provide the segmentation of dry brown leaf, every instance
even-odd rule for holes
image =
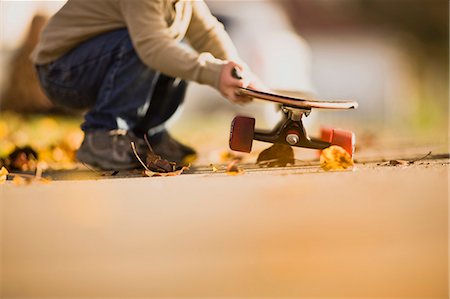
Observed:
[[[295,164],[294,152],[291,146],[284,144],[279,144],[275,143],[270,147],[266,149],[260,153],[257,159],[257,164],[262,166],[273,167],[284,167],[289,164]]]
[[[176,169],[176,163],[172,162],[167,161],[169,160],[164,159],[150,151],[147,154],[146,164],[150,171],[167,173],[174,172]]]
[[[36,169],[36,165],[38,156],[37,152],[30,146],[23,147],[18,147],[9,155],[7,159],[9,163],[8,165],[10,170],[29,171],[33,171]]]
[[[409,160],[403,160],[397,159],[389,160],[388,162],[380,163],[377,165],[382,166],[403,166],[415,164],[417,162],[428,158],[432,153],[432,150],[425,155],[421,157],[415,159]]]
[[[180,169],[175,171],[169,172],[154,172],[150,170],[145,170],[144,173],[149,177],[163,177],[176,176],[181,175],[184,171],[189,169],[189,166],[185,166]]]
[[[352,158],[349,153],[339,146],[333,145],[323,150],[320,157],[320,166],[323,170],[330,171],[335,171],[344,170],[353,167],[354,163]]]
[[[131,147],[134,153],[134,154],[145,170],[144,174],[149,177],[160,176],[177,176],[182,174],[186,170],[190,169],[190,164],[186,166],[179,168],[175,162],[170,162],[167,160],[162,158],[154,153],[148,141],[145,137],[149,150],[147,153],[146,162],[148,163],[144,163],[138,154],[136,150],[136,146],[134,142],[131,142]]]
[[[408,161],[402,160],[390,160],[388,163],[388,165],[393,166],[407,165],[408,163]]]

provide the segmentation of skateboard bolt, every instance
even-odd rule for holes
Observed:
[[[286,135],[286,140],[290,145],[294,145],[298,143],[299,141],[299,136],[296,134],[291,134],[293,133]]]

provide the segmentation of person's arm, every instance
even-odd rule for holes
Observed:
[[[208,52],[196,53],[183,48],[170,35],[170,30],[164,18],[163,3],[164,0],[154,0],[150,1],[136,0],[122,0],[121,4],[123,15],[129,31],[132,42],[139,57],[149,67],[160,71],[170,76],[177,77],[187,80],[192,80],[202,84],[206,84],[219,89],[221,74],[225,61],[215,58]]]
[[[235,47],[231,39],[225,30],[223,24],[218,21],[211,13],[209,9],[203,0],[192,1],[193,8],[191,21],[188,29],[186,33],[186,37],[194,49],[198,52],[208,52],[217,58],[228,61],[227,65],[223,67],[219,88],[223,95],[234,102],[248,102],[250,98],[236,96],[236,88],[241,87],[248,87],[260,90],[268,90],[251,71],[249,67],[241,60]],[[237,81],[231,74],[232,68],[239,68],[243,78]]]
[[[192,18],[188,29],[186,33],[186,37],[194,49],[199,53],[206,52],[210,52],[213,56],[222,60],[234,61],[237,62],[242,63],[239,58],[235,47],[227,32],[225,30],[223,24],[218,21],[217,18],[212,15],[206,4],[202,1],[192,1]]]

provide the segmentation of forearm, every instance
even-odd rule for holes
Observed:
[[[217,88],[220,77],[220,72],[225,61],[214,58],[210,53],[200,53],[189,50],[181,46],[177,40],[173,37],[163,14],[163,1],[155,1],[125,0],[121,2],[122,4],[123,12],[133,45],[140,59],[149,67],[162,72],[170,76],[198,82],[202,84],[207,84]]]
[[[217,88],[221,69],[224,62],[213,57],[208,53],[203,53],[199,54],[182,48],[177,42],[170,40],[163,42],[159,41],[155,43],[140,39],[137,36],[133,41],[138,55],[145,64],[151,68],[159,71],[173,77],[178,77],[185,80],[195,81],[201,84],[207,84],[213,87]]]
[[[240,60],[235,47],[231,39],[221,23],[211,14],[206,4],[202,1],[195,1],[193,5],[192,19],[188,30],[186,36],[192,47],[199,53],[205,52],[209,52],[215,57],[222,60],[229,60],[238,61]]]

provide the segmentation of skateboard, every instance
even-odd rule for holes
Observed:
[[[309,137],[303,125],[302,118],[307,116],[311,113],[312,109],[334,109],[338,110],[347,109],[357,109],[358,103],[354,101],[334,101],[312,100],[290,97],[272,93],[260,91],[248,88],[240,88],[237,92],[238,94],[257,99],[274,102],[279,104],[283,113],[283,117],[273,130],[269,131],[265,131],[255,130],[255,118],[243,116],[236,116],[232,121],[230,133],[229,145],[232,150],[242,152],[251,152],[253,140],[261,141],[271,143],[280,143],[292,146],[321,150],[333,145],[337,145],[343,148],[353,157],[355,145],[355,134],[350,131],[326,127],[322,128],[320,138],[313,138]],[[232,75],[239,80],[241,77],[238,71],[234,69]]]

